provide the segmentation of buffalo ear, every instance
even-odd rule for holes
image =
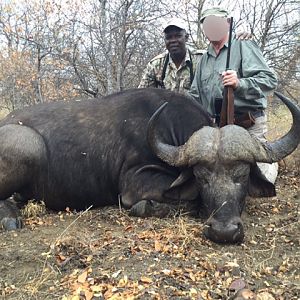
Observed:
[[[251,166],[249,182],[248,188],[248,192],[249,196],[254,197],[271,197],[276,196],[276,192],[274,184],[268,181],[261,171],[257,165],[258,164],[255,164]]]
[[[196,185],[192,170],[191,169],[187,169],[182,171],[178,177],[177,177],[166,191],[164,191],[163,196],[170,199],[175,200],[189,201],[194,200],[197,198],[198,194],[197,186]]]

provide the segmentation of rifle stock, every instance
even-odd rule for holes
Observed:
[[[233,88],[231,87],[226,87],[225,86],[224,91],[222,106],[220,117],[220,127],[231,124],[234,124],[234,99]]]

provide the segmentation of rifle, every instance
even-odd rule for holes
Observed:
[[[225,86],[224,89],[222,105],[220,117],[220,122],[219,126],[222,127],[229,124],[234,124],[234,102],[233,87],[229,86]],[[233,17],[231,17],[230,20],[229,38],[228,43],[228,47],[226,63],[226,71],[229,70],[231,45],[232,35],[233,21]]]

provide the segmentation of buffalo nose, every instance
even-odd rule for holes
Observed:
[[[226,222],[221,222],[215,219],[211,219],[211,220],[207,222],[207,225],[204,231],[205,236],[214,242],[219,243],[239,243],[243,241],[244,237],[244,233],[243,226],[242,222],[240,218],[236,217]]]

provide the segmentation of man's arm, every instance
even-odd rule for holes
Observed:
[[[197,102],[201,103],[200,90],[200,66],[199,68],[200,63],[198,61],[195,73],[194,78],[189,91],[188,90],[188,95],[195,99]]]
[[[194,78],[192,82],[191,86],[187,94],[188,95],[192,97],[194,99],[201,104],[202,104],[201,97],[201,86],[200,88],[201,82],[201,68],[202,70],[201,64],[203,57],[207,51],[205,50],[197,50],[197,53],[196,62],[192,63],[195,65],[195,71]]]
[[[245,99],[251,100],[264,97],[270,93],[270,92],[274,91],[277,85],[277,79],[275,74],[269,67],[266,62],[260,49],[254,41],[240,41],[242,59],[241,72],[242,72],[241,77],[237,80],[235,89],[234,94]]]
[[[152,63],[152,61],[150,61],[147,65],[143,73],[142,78],[139,84],[138,88],[156,87],[157,87],[157,81],[155,71],[155,69]]]

